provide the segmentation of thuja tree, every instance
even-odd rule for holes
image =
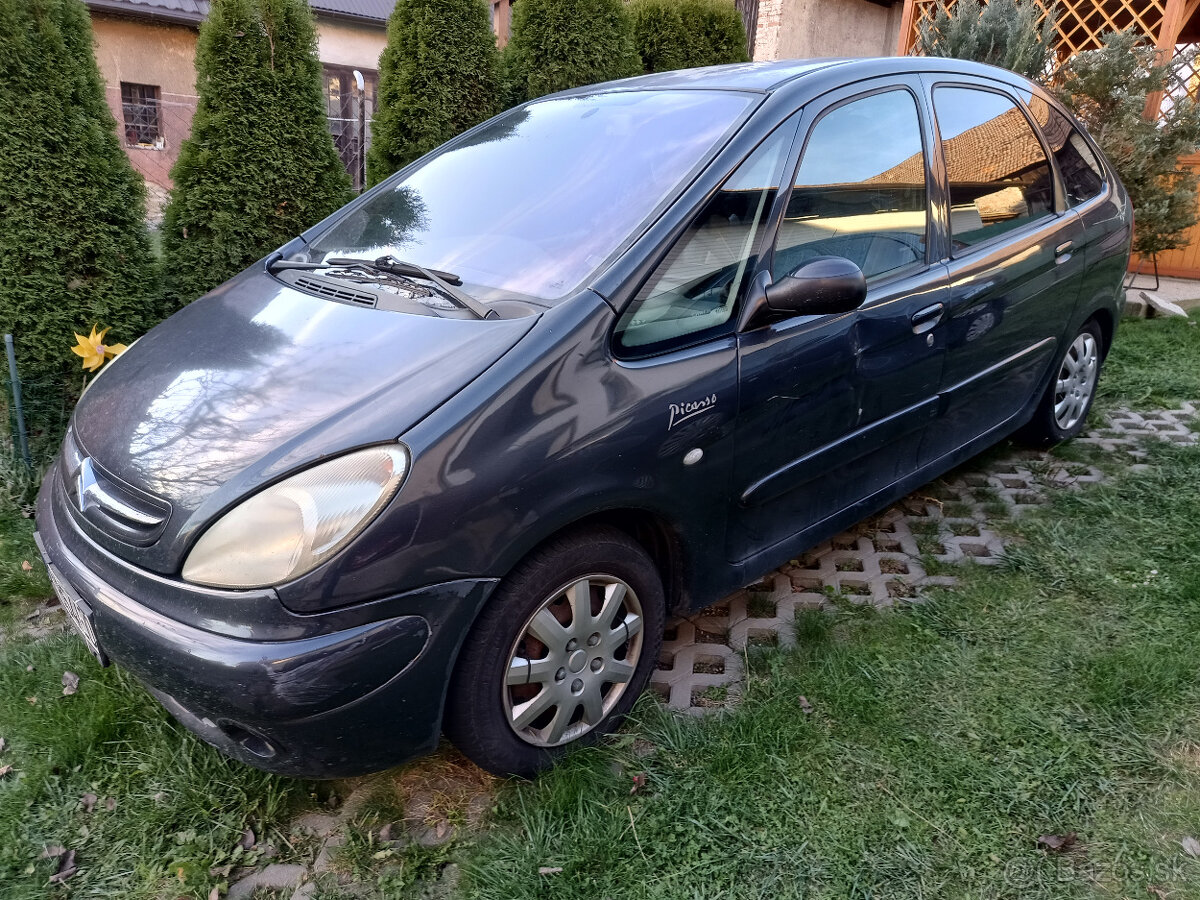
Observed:
[[[984,5],[977,0],[960,0],[952,9],[942,0],[931,21],[923,22],[915,48],[921,55],[972,60],[1002,67],[1036,80],[1045,79],[1050,72],[1056,36],[1054,6],[1039,24],[1042,8],[1032,0],[991,0]]]
[[[629,7],[633,28],[634,41],[645,72],[652,72],[747,61],[745,26],[732,0],[632,0]]]
[[[479,0],[398,0],[388,21],[387,45],[381,57],[378,103],[372,125],[372,143],[367,162],[369,179],[373,184],[435,147],[496,113],[500,107],[500,88],[497,51],[485,4]]]
[[[89,333],[92,325],[110,326],[112,340],[130,342],[162,316],[156,296],[155,268],[144,221],[143,183],[121,148],[92,50],[92,34],[87,12],[81,0],[0,0],[0,197],[0,331],[13,333],[21,372],[30,399],[33,429],[52,428],[82,380],[78,358],[70,353],[74,332]]]
[[[1086,125],[1116,169],[1130,195],[1135,210],[1135,250],[1146,255],[1183,246],[1185,230],[1197,222],[1197,175],[1179,163],[1179,157],[1194,152],[1200,140],[1200,106],[1181,90],[1161,118],[1146,115],[1148,98],[1172,88],[1171,65],[1160,60],[1157,51],[1149,42],[1130,31],[1105,34],[1102,48],[1077,54],[1065,67],[1060,91],[1063,100]]]
[[[570,88],[639,74],[643,70],[633,42],[631,24],[624,0],[519,0],[514,9],[511,42],[506,54],[506,66],[512,98],[519,101]]]
[[[198,105],[190,137],[183,142],[172,176],[175,186],[164,215],[163,231],[167,285],[172,297],[187,303],[340,207],[350,198],[349,179],[336,152],[327,124],[313,17],[305,0],[213,0],[208,18],[201,26],[196,55]]]

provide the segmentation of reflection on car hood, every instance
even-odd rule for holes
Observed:
[[[393,440],[486,369],[526,334],[536,318],[480,321],[435,318],[352,307],[297,292],[260,271],[245,273],[156,327],[100,375],[76,408],[73,427],[78,445],[112,476],[168,501],[174,507],[166,530],[154,547],[137,551],[138,563],[161,572],[175,570],[180,549],[206,521],[261,484],[322,457],[364,444]],[[96,536],[114,552],[131,559],[132,550]]]

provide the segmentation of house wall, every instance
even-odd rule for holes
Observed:
[[[864,0],[761,0],[755,40],[755,60],[848,56],[853,57],[894,55],[898,43],[903,7],[900,2],[886,7]]]
[[[197,34],[195,29],[182,25],[157,24],[93,13],[92,22],[97,63],[106,86],[106,98],[118,125],[118,134],[126,145],[120,83],[125,82],[158,86],[160,90],[160,127],[163,139],[161,148],[124,146],[135,169],[141,173],[147,182],[152,208],[171,185],[169,173],[177,158],[180,144],[189,135],[196,104],[194,63]]]
[[[322,63],[333,66],[342,66],[363,70],[378,71],[379,58],[386,45],[386,30],[383,26],[322,18],[317,21],[319,54]]]

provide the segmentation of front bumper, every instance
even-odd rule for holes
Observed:
[[[432,750],[437,744],[445,692],[461,642],[495,583],[492,579],[464,580],[441,584],[326,615],[299,616],[282,609],[277,613],[296,620],[288,628],[275,621],[263,632],[294,635],[288,639],[256,640],[253,625],[242,629],[244,636],[227,619],[206,629],[165,614],[135,598],[152,595],[163,580],[139,570],[98,547],[75,526],[52,471],[46,477],[37,505],[38,544],[43,557],[87,608],[102,652],[138,677],[184,726],[228,755],[267,771],[306,777],[344,777],[383,769]],[[201,607],[210,591],[196,590],[196,605]],[[186,591],[189,587],[174,581],[171,591]]]

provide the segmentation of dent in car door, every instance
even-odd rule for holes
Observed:
[[[927,265],[928,204],[925,130],[913,82],[890,82],[870,93],[838,96],[816,115],[778,233],[771,274],[779,279],[813,256],[834,255],[852,259],[868,276],[869,296],[861,309],[842,315],[791,318],[739,334],[741,396],[734,467],[735,499],[727,549],[732,560],[743,560],[842,515],[855,504],[885,491],[921,464],[919,452],[925,426],[934,417],[942,364],[940,347],[926,335],[937,322],[946,299],[945,268]]]
[[[939,337],[947,344],[942,390],[943,413],[930,429],[925,455],[936,459],[1011,421],[1039,390],[1077,296],[1084,259],[1075,249],[1083,237],[1077,216],[1056,208],[1054,177],[1044,149],[1018,104],[1005,92],[975,85],[939,84],[933,88],[933,106],[941,140],[943,172],[948,187],[951,254],[947,261],[951,293]]]

